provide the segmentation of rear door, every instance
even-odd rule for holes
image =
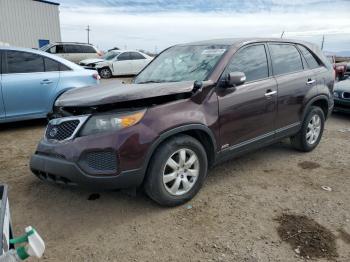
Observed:
[[[138,74],[147,64],[147,59],[141,54],[137,52],[130,52],[130,56],[132,67],[132,73],[134,74]]]
[[[0,120],[5,118],[5,111],[3,99],[2,92],[2,77],[3,65],[2,60],[3,62],[3,56],[4,52],[2,51],[0,51]]]
[[[59,72],[52,68],[50,61],[45,61],[45,57],[33,53],[18,51],[5,51],[5,69],[2,75],[2,91],[6,114],[6,118],[28,117],[44,117],[51,108],[51,97],[59,81]],[[48,72],[45,72],[45,65],[48,69]]]
[[[278,109],[276,123],[276,127],[277,131],[286,131],[296,129],[300,126],[304,100],[308,92],[313,88],[317,88],[314,73],[310,70],[304,70],[304,68],[301,55],[294,44],[284,43],[270,43],[268,44],[272,62],[273,72],[278,84]]]

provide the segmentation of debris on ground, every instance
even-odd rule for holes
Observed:
[[[312,161],[305,161],[298,163],[298,166],[302,168],[303,169],[311,169],[309,170],[315,169],[320,167],[320,164],[317,163]]]
[[[88,200],[92,201],[96,200],[100,198],[100,194],[94,193],[92,194],[90,194],[88,198]]]
[[[284,214],[276,219],[280,224],[277,230],[279,235],[282,240],[290,244],[296,254],[301,257],[306,258],[325,258],[330,259],[338,256],[335,242],[336,238],[334,234],[329,230],[306,216]]]
[[[337,131],[343,133],[350,132],[350,128],[341,128],[343,129],[340,129]]]
[[[192,209],[192,205],[188,205],[187,204],[186,209]]]
[[[322,189],[326,191],[331,192],[332,190],[332,188],[328,186],[321,186]]]

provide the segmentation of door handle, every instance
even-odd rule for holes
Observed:
[[[43,80],[40,82],[42,85],[54,83],[50,80],[48,79],[44,79],[46,80]]]
[[[317,81],[314,79],[310,79],[305,83],[308,85],[312,85]]]
[[[269,97],[268,98],[278,93],[276,92],[278,91],[267,90],[266,94],[265,92],[265,97]]]

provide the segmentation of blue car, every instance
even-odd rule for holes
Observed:
[[[75,64],[57,56],[38,50],[7,47],[0,47],[0,123],[39,118],[44,118],[52,111],[55,101],[61,94],[69,89],[94,85],[99,84],[99,76],[96,70],[87,70]]]

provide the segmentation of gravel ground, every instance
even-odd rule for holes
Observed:
[[[350,243],[348,238],[350,231],[350,116],[334,114],[327,123],[323,139],[317,149],[307,154],[294,151],[290,146],[288,140],[230,161],[212,169],[203,188],[189,204],[174,208],[163,208],[158,206],[142,194],[132,197],[120,192],[90,192],[81,189],[48,184],[37,179],[29,170],[28,161],[44,131],[45,121],[34,121],[0,125],[0,181],[10,184],[9,194],[12,219],[16,236],[21,234],[27,225],[34,225],[45,240],[47,248],[43,261],[246,261],[250,262],[263,261],[303,261],[289,244],[281,241],[277,231],[279,224],[276,218],[284,214],[302,215],[317,222],[335,235],[338,256],[335,261],[350,261]],[[325,191],[321,186],[329,186],[333,191]],[[321,258],[316,261],[328,261]]]

